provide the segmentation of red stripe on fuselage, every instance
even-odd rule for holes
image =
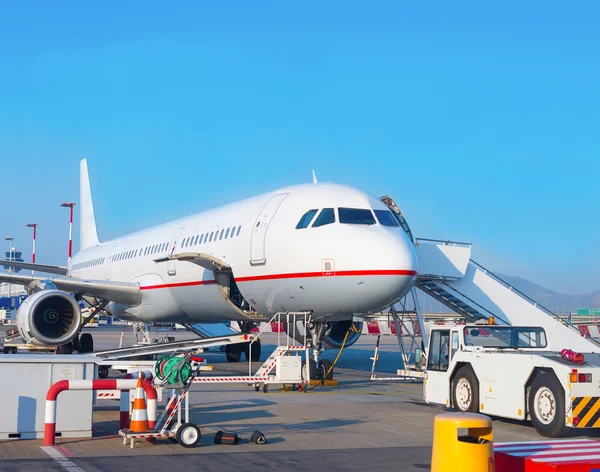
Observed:
[[[332,275],[326,275],[322,272],[291,273],[283,274],[277,274],[257,276],[252,276],[235,278],[235,282],[243,282],[265,280],[270,280],[296,278],[329,277],[360,276],[387,276],[391,275],[410,276],[415,276],[417,271],[405,270],[356,270],[354,271],[340,271],[332,273]]]
[[[301,278],[328,277],[366,276],[416,276],[418,272],[410,270],[356,270],[352,271],[340,271],[336,272],[332,275],[326,275],[322,272],[288,273],[284,274],[275,274],[243,277],[235,278],[236,283],[255,281],[284,279]],[[157,285],[145,286],[141,286],[139,290],[146,290],[170,288],[196,286],[215,284],[216,280],[206,280],[204,281],[196,281]]]

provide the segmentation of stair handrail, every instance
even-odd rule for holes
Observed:
[[[508,325],[510,324],[503,317],[499,316],[488,309],[484,307],[474,300],[462,292],[461,292],[452,286],[447,284],[442,280],[437,280],[444,284],[444,290],[450,289],[451,290],[470,302],[469,306],[476,305],[478,311],[483,317],[484,313],[481,312],[484,311],[488,313],[488,318],[492,316],[497,320],[499,320]],[[417,286],[423,285],[427,287],[424,283],[418,283]],[[439,299],[440,303],[443,303],[449,308],[453,309],[440,300]],[[428,295],[435,299],[433,295],[429,293]],[[451,295],[453,293],[447,292]],[[459,309],[461,307],[455,307]],[[447,302],[451,303],[450,301]]]
[[[269,321],[265,323],[263,327],[259,331],[253,338],[250,342],[248,346],[249,371],[249,375],[252,375],[251,370],[251,361],[250,361],[252,349],[252,344],[259,339],[260,336],[275,319],[277,319],[278,327],[280,327],[281,323],[281,315],[286,315],[286,319],[288,324],[288,330],[289,328],[289,315],[291,314],[293,317],[293,322],[294,336],[291,338],[295,340],[296,316],[304,316],[305,326],[307,322],[307,318],[313,312],[308,311],[304,312],[279,312],[275,313]],[[280,329],[277,330],[278,348],[281,344],[280,339]],[[304,346],[306,346],[306,332],[305,330],[304,339]],[[286,332],[286,335],[289,340],[289,336]]]
[[[559,318],[559,316],[535,300],[525,294],[501,278],[483,266],[472,259],[469,261],[482,270],[504,286],[506,288],[516,293],[527,301],[531,304],[538,308],[539,308],[547,314],[554,317]]]
[[[493,278],[511,291],[516,293],[535,307],[540,309],[553,318],[575,330],[584,337],[580,330],[572,323],[564,319],[533,299],[514,287],[492,272],[490,271],[480,264],[471,259],[470,262],[484,271],[486,275],[491,275]],[[589,340],[600,346],[600,342],[591,337],[585,337]]]
[[[427,238],[416,238],[415,240],[415,244],[422,241],[424,242],[433,243],[441,243],[445,245],[451,245],[472,246],[472,244],[473,243],[448,240],[431,239]]]

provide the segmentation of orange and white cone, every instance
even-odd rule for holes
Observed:
[[[130,423],[130,432],[144,432],[149,430],[149,426],[146,401],[144,394],[142,374],[140,373],[137,383]]]

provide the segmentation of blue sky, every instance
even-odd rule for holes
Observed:
[[[600,6],[595,2],[504,2],[496,7],[485,2],[178,2],[176,7],[163,2],[62,2],[5,3],[0,14],[0,162],[5,200],[0,207],[0,228],[30,257],[30,232],[25,223],[39,222],[38,262],[66,263],[67,211],[57,205],[64,200],[78,199],[78,160],[88,158],[101,240],[282,186],[309,181],[314,167],[320,179],[353,185],[377,195],[392,194],[400,204],[417,236],[474,242],[474,259],[497,271],[526,277],[553,289],[579,294],[600,288],[599,216],[598,209],[600,102],[599,82]]]

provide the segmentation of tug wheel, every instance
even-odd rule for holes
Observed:
[[[530,416],[534,427],[539,434],[546,437],[557,437],[562,436],[566,432],[565,417],[565,395],[564,390],[556,376],[553,372],[538,374],[533,381],[530,389],[528,405]]]

